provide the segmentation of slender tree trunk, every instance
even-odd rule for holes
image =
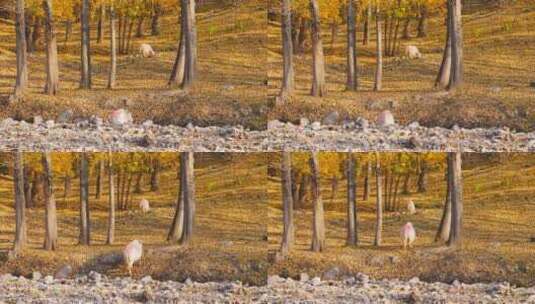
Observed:
[[[32,194],[31,196],[32,190],[32,185],[30,181],[30,177],[32,174],[31,168],[27,165],[24,165],[23,172],[24,189],[25,205],[26,208],[31,208],[32,206],[32,198],[31,200]]]
[[[426,6],[424,5],[423,4],[420,10],[420,15],[419,17],[417,30],[418,32],[417,37],[421,38],[427,36],[427,25],[428,11]]]
[[[123,52],[123,36],[124,20],[124,16],[121,14],[119,14],[118,19],[118,50],[119,54],[122,54]]]
[[[298,44],[294,46],[294,51],[297,53],[303,53],[305,49],[305,44],[307,36],[307,31],[309,27],[308,21],[304,18],[301,18],[301,23],[298,40],[299,40]]]
[[[419,193],[423,193],[427,192],[427,170],[428,172],[427,164],[425,160],[422,160],[421,163],[420,170],[418,175],[418,179],[417,183],[418,187],[418,191]]]
[[[168,233],[167,240],[171,242],[178,242],[182,236],[183,232],[184,222],[184,193],[187,191],[184,189],[186,186],[186,180],[184,162],[181,156],[180,161],[181,165],[179,171],[180,178],[178,190],[178,194],[176,204],[175,212],[172,224]]]
[[[404,179],[403,184],[403,188],[402,193],[406,195],[410,193],[410,173],[406,173]]]
[[[46,18],[45,21],[45,30],[46,52],[47,61],[46,68],[47,78],[44,90],[46,94],[52,95],[56,95],[58,90],[59,82],[59,71],[57,53],[57,42],[55,30],[55,23],[53,18],[52,9],[52,0],[45,0],[42,2]]]
[[[283,101],[287,101],[287,96],[293,93],[294,86],[294,79],[293,56],[292,29],[292,25],[291,4],[291,0],[282,0],[282,19],[281,28],[282,34],[283,56],[283,79],[282,83],[281,94]]]
[[[132,18],[129,18],[128,34],[126,44],[126,52],[124,53],[128,54],[130,53],[131,41],[132,34],[134,21]]]
[[[331,30],[331,39],[330,46],[331,52],[335,53],[334,52],[334,45],[336,41],[336,37],[338,36],[338,24],[335,22],[334,22],[330,24]]]
[[[108,83],[107,85],[108,89],[114,89],[116,85],[117,63],[117,46],[116,27],[115,29],[116,21],[116,17],[113,2],[110,5],[109,11],[110,15],[110,68],[108,78]]]
[[[103,4],[102,3],[99,7],[99,14],[97,28],[97,44],[101,44],[103,40],[103,26],[105,15],[105,9]]]
[[[294,207],[297,202],[299,194],[299,181],[301,178],[301,177],[297,171],[292,169],[291,172],[291,194]]]
[[[97,168],[96,176],[95,193],[95,197],[98,201],[101,197],[101,193],[103,188],[104,176],[105,167],[104,160],[99,160]]]
[[[160,33],[160,24],[159,19],[162,12],[161,11],[162,9],[160,5],[159,4],[155,4],[153,12],[151,19],[151,35],[154,36],[158,36]]]
[[[160,181],[159,183],[160,177],[160,163],[158,159],[154,159],[151,173],[150,186],[151,186],[150,191],[152,192],[159,191],[160,185]]]
[[[450,235],[447,244],[449,246],[455,246],[460,244],[462,240],[462,232],[463,210],[463,200],[462,173],[462,161],[460,152],[450,152],[447,156],[452,159],[451,162],[452,170],[451,183],[452,188],[451,191],[451,226]]]
[[[357,218],[356,195],[356,185],[355,170],[356,162],[354,156],[350,155],[347,161],[347,166],[346,170],[347,174],[347,230],[346,245],[353,246],[357,245],[358,238],[357,235]]]
[[[450,24],[451,16],[451,12],[452,11],[448,10],[446,21],[446,35],[444,51],[442,60],[437,77],[435,81],[435,87],[445,88],[448,86],[450,79],[452,51],[451,45]]]
[[[111,245],[114,243],[115,229],[115,205],[116,207],[115,194],[114,174],[113,163],[113,156],[111,150],[108,154],[108,173],[109,195],[108,199],[109,207],[108,218],[107,237],[106,244]]]
[[[291,172],[292,169],[291,164],[291,154],[288,152],[282,152],[281,173],[281,184],[282,190],[283,212],[283,235],[282,239],[281,250],[282,256],[286,257],[293,246],[294,242],[294,238],[295,232],[294,233],[293,212],[293,200],[291,188],[292,183]]]
[[[130,195],[131,191],[132,179],[132,175],[129,171],[128,175],[126,187],[125,201],[124,203],[126,208],[124,209],[129,209],[131,205],[131,197]]]
[[[182,11],[185,17],[184,26],[185,24],[184,32],[186,37],[185,39],[186,43],[185,50],[185,71],[181,88],[186,90],[194,82],[197,76],[197,36],[196,21],[195,4],[195,0],[181,0],[182,6]]]
[[[183,191],[184,189],[184,220],[183,231],[180,243],[182,245],[188,244],[191,240],[194,230],[194,224],[196,204],[195,201],[195,192],[194,169],[194,152],[182,152],[181,162],[183,158],[183,163],[181,163],[185,175],[184,186]]]
[[[331,179],[331,195],[330,202],[333,204],[335,199],[338,187],[338,180],[336,176],[333,176]]]
[[[452,91],[462,85],[463,81],[464,68],[463,65],[463,50],[462,17],[461,0],[448,0],[448,9],[451,13],[451,16],[449,24],[450,28],[451,50],[451,63],[450,80],[447,89]]]
[[[381,29],[382,31],[382,24],[380,10],[377,4],[376,11],[376,45],[377,43],[376,52],[376,66],[374,86],[374,91],[380,91],[382,88],[383,64],[382,36]]]
[[[380,154],[376,153],[376,187],[377,191],[376,200],[376,218],[375,233],[374,246],[380,246],[382,242],[382,235],[383,215],[382,196],[381,173],[381,169],[379,155]]]
[[[27,242],[26,212],[25,208],[24,185],[24,174],[23,170],[24,166],[23,154],[19,151],[14,153],[14,168],[13,175],[14,187],[16,222],[15,237],[13,250],[17,253],[21,251],[26,246]]]
[[[72,31],[72,22],[71,20],[67,20],[66,22],[65,20],[65,35],[64,40],[63,47],[66,48],[67,42],[71,41],[70,40],[71,35]]]
[[[403,30],[402,39],[410,39],[410,26],[411,18],[409,17],[408,16],[405,20],[403,27]]]
[[[90,89],[92,84],[91,75],[91,67],[90,44],[90,33],[89,18],[90,20],[89,11],[89,0],[82,0],[81,21],[81,72],[80,87],[83,89]]]
[[[80,245],[90,245],[90,225],[89,218],[90,220],[89,209],[89,199],[88,191],[89,187],[88,166],[88,161],[86,153],[82,153],[80,163],[80,230],[79,241]]]
[[[395,180],[394,187],[393,199],[393,203],[392,203],[394,211],[399,211],[398,196],[400,180],[401,180],[401,176],[397,176]]]
[[[56,250],[58,246],[57,215],[56,214],[56,204],[53,187],[52,165],[49,151],[42,154],[42,162],[44,170],[45,182],[45,216],[45,226],[46,230],[45,234],[44,249],[47,250]]]
[[[143,172],[138,172],[136,178],[135,186],[134,189],[134,193],[139,194],[143,193],[142,185],[143,179]]]
[[[182,9],[181,11],[181,16],[180,21],[181,25],[180,38],[178,46],[177,53],[171,74],[168,84],[169,86],[174,85],[178,85],[182,84],[184,80],[185,68],[186,46],[186,36],[184,31],[186,26],[185,21],[186,15]]]
[[[393,35],[393,39],[392,44],[390,56],[396,56],[396,53],[398,41],[399,31],[400,23],[400,19],[396,17],[396,21]]]
[[[144,27],[143,29],[144,21],[144,16],[140,16],[139,18],[138,16],[138,20],[137,24],[135,37],[138,38],[142,38],[144,35]]]
[[[127,177],[128,173],[125,168],[122,171],[122,175],[120,189],[120,202],[121,210],[127,210],[126,197],[126,191]]]
[[[118,170],[117,179],[117,190],[116,188],[117,196],[117,206],[120,210],[124,209],[122,208],[121,199],[121,191],[122,179],[123,173],[122,175],[123,170],[121,169]]]
[[[63,201],[64,205],[66,202],[67,197],[70,192],[71,186],[71,179],[70,175],[66,174],[64,177],[64,186]]]
[[[359,83],[358,82],[358,73],[357,56],[356,33],[356,20],[354,5],[353,0],[348,0],[347,19],[347,76],[346,89],[349,91],[357,91]]]
[[[370,24],[372,16],[372,5],[370,4],[368,4],[366,10],[364,26],[363,41],[363,45],[368,45],[370,41]]]
[[[16,38],[16,60],[17,68],[15,90],[15,95],[19,96],[25,92],[28,86],[27,52],[26,30],[25,15],[25,0],[16,0],[16,18],[15,22]]]
[[[318,0],[310,0],[310,6],[312,18],[312,37],[313,59],[313,82],[311,91],[311,95],[318,97],[324,96],[326,92],[325,75],[325,68],[323,46],[321,34],[321,28],[319,7]]]
[[[30,203],[31,208],[36,207],[38,202],[44,201],[44,192],[43,183],[44,181],[43,174],[38,172],[34,171],[34,175],[33,177],[31,191],[32,189],[31,198],[31,205]]]
[[[312,185],[313,207],[313,237],[312,241],[311,250],[315,252],[322,252],[325,248],[325,223],[323,203],[321,198],[320,187],[320,175],[318,159],[317,152],[311,152],[310,163]]]
[[[34,17],[34,20],[30,46],[30,48],[29,52],[33,53],[37,49],[37,45],[41,37],[42,19],[39,17]]]
[[[367,161],[366,170],[366,174],[364,182],[364,189],[363,200],[365,201],[369,201],[370,197],[370,182],[372,171],[371,160],[369,160]]]
[[[454,159],[448,158],[448,162],[446,178],[447,185],[445,202],[444,204],[444,208],[439,227],[437,233],[435,237],[435,242],[447,242],[450,236],[451,226],[451,209],[452,187],[452,173],[453,165],[449,163]]]
[[[303,175],[299,189],[299,193],[297,203],[295,207],[298,208],[302,208],[304,203],[305,198],[307,194],[307,190],[309,189],[310,181],[310,176],[308,175]]]

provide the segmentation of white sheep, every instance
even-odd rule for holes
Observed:
[[[143,249],[141,241],[135,240],[131,242],[124,248],[123,253],[123,258],[129,272],[130,276],[132,275],[132,270],[133,264],[141,259],[143,251]]]
[[[405,56],[410,59],[419,59],[423,57],[419,50],[416,46],[412,45],[408,45],[405,49]]]
[[[150,211],[150,208],[149,201],[145,199],[142,199],[139,203],[139,208],[141,209],[142,213],[146,213]]]
[[[139,53],[142,57],[147,58],[154,57],[156,54],[151,46],[151,45],[144,43],[140,45],[139,49]]]
[[[403,249],[406,249],[407,247],[411,248],[412,247],[412,243],[416,240],[416,233],[414,228],[411,222],[408,222],[402,227],[400,235],[402,243]]]

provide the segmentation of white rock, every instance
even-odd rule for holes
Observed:
[[[112,125],[117,126],[122,126],[124,125],[133,123],[133,119],[131,113],[128,111],[124,109],[117,109],[119,110],[114,110],[110,115],[110,121]]]

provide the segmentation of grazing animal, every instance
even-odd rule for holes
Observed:
[[[150,208],[149,201],[145,199],[142,199],[139,204],[139,207],[143,213],[146,213],[150,211]]]
[[[151,45],[144,43],[142,44],[141,44],[139,48],[139,52],[142,57],[147,58],[154,57],[156,54],[151,46]]]
[[[406,249],[407,247],[411,248],[412,247],[412,243],[415,241],[416,237],[416,233],[414,228],[411,222],[407,222],[402,228],[400,234],[403,247],[403,249]]]
[[[143,249],[141,241],[135,240],[131,242],[124,248],[123,253],[123,258],[129,272],[130,276],[132,275],[132,270],[133,264],[141,259],[143,251]]]
[[[419,59],[423,57],[419,50],[416,46],[412,45],[408,45],[405,49],[405,56],[410,59]]]
[[[416,208],[414,202],[411,200],[409,200],[407,204],[407,210],[410,215],[412,215],[416,213]]]

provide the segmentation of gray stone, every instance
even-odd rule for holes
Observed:
[[[310,126],[310,130],[311,129],[315,131],[317,131],[321,129],[321,123],[317,121],[313,122]]]
[[[59,280],[66,279],[70,276],[73,270],[71,266],[66,264],[62,266],[61,266],[56,273],[55,272],[54,278]]]
[[[340,274],[340,269],[337,267],[333,267],[323,273],[322,278],[323,276],[323,280],[336,280]]]
[[[32,280],[40,280],[42,277],[41,273],[36,271],[32,273]]]
[[[149,275],[146,276],[141,279],[141,283],[146,284],[147,284],[153,281],[152,277]]]
[[[328,114],[323,118],[322,123],[324,125],[336,125],[338,122],[340,116],[338,112],[337,111],[333,111]]]
[[[312,286],[317,286],[321,284],[321,279],[319,277],[315,277],[309,281]]]
[[[56,120],[58,123],[63,124],[72,122],[73,118],[73,111],[69,109],[69,110],[64,111],[61,113],[59,115]]]

